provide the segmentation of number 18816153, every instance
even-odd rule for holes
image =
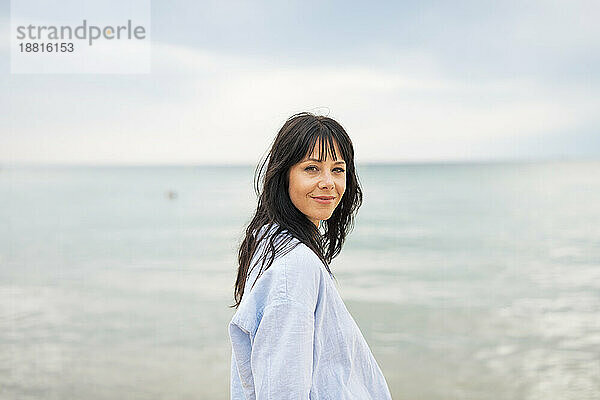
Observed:
[[[58,52],[62,53],[69,52],[69,53],[74,51],[74,43],[36,43],[19,43],[20,51],[30,53],[47,53]]]

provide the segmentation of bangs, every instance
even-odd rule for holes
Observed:
[[[337,143],[339,150],[343,152],[342,144],[334,136],[332,131],[325,126],[321,125],[316,130],[310,138],[305,156],[305,158],[309,158],[318,146],[318,154],[317,158],[320,163],[326,160],[328,156],[337,161],[338,156],[335,150],[335,144]],[[344,158],[343,154],[340,154],[340,158]]]

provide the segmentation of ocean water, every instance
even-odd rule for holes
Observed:
[[[600,161],[508,163],[358,165],[366,199],[341,255],[332,264],[339,290],[384,372],[394,399],[476,399],[571,400],[600,399]],[[0,169],[0,399],[229,399],[230,346],[226,327],[232,315],[237,244],[255,206],[251,167],[4,167]]]

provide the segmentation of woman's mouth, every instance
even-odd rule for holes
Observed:
[[[328,204],[333,202],[335,198],[334,196],[321,196],[315,197],[311,196],[312,198],[313,199],[319,203],[324,204]]]

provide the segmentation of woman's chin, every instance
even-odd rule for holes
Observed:
[[[316,216],[312,219],[318,219],[316,220],[323,221],[328,220],[331,216],[333,214],[322,214],[317,216]]]

